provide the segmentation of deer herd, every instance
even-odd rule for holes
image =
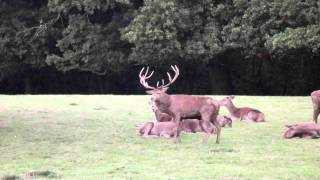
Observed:
[[[163,79],[157,82],[155,87],[148,84],[147,80],[151,78],[154,72],[155,71],[149,72],[149,67],[145,68],[142,68],[139,74],[140,84],[147,89],[147,93],[151,95],[149,103],[153,112],[155,113],[156,121],[147,122],[140,127],[139,134],[143,137],[150,137],[154,136],[165,137],[172,137],[174,142],[175,143],[179,141],[181,132],[191,133],[204,132],[204,143],[208,143],[209,136],[212,134],[216,134],[216,143],[220,143],[221,128],[227,126],[232,127],[232,123],[236,121],[257,122],[264,122],[266,121],[264,113],[256,109],[249,107],[236,107],[233,102],[234,96],[227,96],[220,100],[217,100],[210,97],[189,95],[175,95],[167,94],[166,92],[171,84],[176,81],[179,75],[179,70],[177,66],[171,66],[171,68],[174,72],[174,77],[167,71],[168,83]],[[317,119],[320,112],[320,90],[311,93],[311,96],[314,110],[313,115],[313,122],[288,125],[286,127],[288,128],[282,137],[287,138],[299,137],[302,138],[320,138],[320,129],[317,125]],[[231,116],[223,116],[218,114],[221,106],[225,107],[229,112]]]

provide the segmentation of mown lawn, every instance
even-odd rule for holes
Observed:
[[[148,105],[149,96],[115,96],[111,95],[99,96],[88,95],[84,96],[76,95],[56,96],[52,95],[40,96],[11,96],[1,95],[0,100],[0,177],[6,175],[17,175],[23,177],[28,173],[35,171],[48,171],[56,173],[56,178],[67,179],[208,179],[221,179],[225,180],[246,179],[320,179],[320,140],[308,140],[300,139],[286,140],[282,139],[285,124],[311,120],[312,108],[310,97],[273,97],[239,96],[235,98],[234,103],[238,106],[250,105],[265,112],[268,122],[257,124],[251,124],[242,122],[234,123],[232,128],[223,128],[221,138],[221,144],[215,144],[215,136],[211,136],[209,145],[202,144],[203,134],[182,134],[181,143],[173,144],[171,139],[159,138],[150,138],[144,139],[137,135],[137,125],[153,120],[154,116]],[[221,108],[221,114],[227,114],[226,108]],[[220,100],[223,96],[212,96]]]

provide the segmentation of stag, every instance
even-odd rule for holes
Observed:
[[[265,121],[265,117],[263,113],[256,109],[248,107],[244,107],[238,108],[233,104],[232,99],[234,99],[234,96],[227,96],[220,101],[220,105],[224,106],[227,108],[231,115],[231,118],[234,120],[239,120],[237,119],[244,120],[245,120],[253,122],[263,122]]]
[[[320,112],[320,90],[316,90],[318,91],[314,91],[311,93],[311,97],[313,105],[313,120],[316,124],[317,122],[318,116]]]
[[[220,136],[221,128],[219,122],[215,119],[219,111],[219,101],[213,99],[209,97],[186,95],[170,95],[166,93],[170,85],[178,78],[179,74],[179,70],[177,66],[170,66],[175,73],[176,74],[172,77],[168,71],[167,74],[169,81],[166,85],[163,78],[162,81],[161,86],[158,80],[156,87],[150,86],[146,81],[153,75],[154,71],[149,74],[149,67],[145,68],[142,68],[139,74],[140,82],[141,85],[148,89],[146,92],[151,95],[151,102],[159,109],[161,113],[165,113],[172,117],[173,117],[173,121],[176,124],[174,134],[174,143],[180,140],[180,130],[181,132],[180,122],[184,119],[200,119],[204,121],[201,125],[205,131],[204,142],[207,143],[210,135],[214,127],[208,126],[208,122],[212,122],[216,128],[217,132],[216,143],[220,143]]]

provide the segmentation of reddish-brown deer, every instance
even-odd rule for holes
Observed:
[[[217,118],[218,123],[219,122],[221,127],[225,127],[227,125],[230,127],[232,127],[232,119],[226,116],[218,115]]]
[[[171,121],[172,119],[172,117],[165,113],[163,113],[156,107],[154,103],[150,101],[149,103],[152,109],[152,110],[155,114],[156,119],[158,122],[162,122]]]
[[[177,66],[170,66],[175,73],[174,78],[171,77],[170,73],[167,73],[169,81],[166,85],[163,80],[160,86],[158,80],[157,87],[150,86],[146,81],[148,79],[153,75],[153,70],[149,75],[149,68],[147,68],[145,74],[144,72],[145,68],[142,68],[139,74],[140,82],[146,89],[150,89],[146,92],[152,95],[151,100],[160,112],[165,113],[172,117],[173,117],[173,121],[176,124],[174,136],[174,142],[176,143],[179,139],[181,129],[180,125],[180,121],[184,119],[192,119],[196,118],[205,121],[202,125],[205,131],[204,142],[208,144],[208,139],[213,129],[211,126],[207,126],[208,122],[212,122],[215,127],[216,127],[217,131],[216,143],[220,143],[220,136],[221,128],[219,122],[215,119],[219,111],[219,101],[213,99],[209,97],[186,95],[170,95],[166,93],[170,85],[178,78],[179,74],[179,70]]]
[[[309,122],[307,123],[301,123],[289,125],[286,125],[287,129],[284,134],[283,137],[287,139],[296,137],[303,138],[320,138],[320,129],[315,122]]]
[[[317,122],[318,116],[320,112],[320,90],[316,90],[318,91],[314,91],[311,93],[311,97],[313,105],[313,120],[316,124]]]
[[[238,108],[233,104],[232,99],[234,99],[234,96],[227,96],[220,101],[220,105],[224,106],[227,108],[231,115],[231,119],[236,120],[244,120],[254,122],[264,122],[265,120],[265,116],[263,113],[256,109],[248,107],[244,107]]]
[[[144,137],[156,136],[173,137],[176,125],[174,122],[170,121],[171,122],[148,122],[143,125],[139,130],[139,134]],[[202,127],[202,123],[206,123],[202,120],[194,119],[187,119],[183,121],[182,121],[180,127],[181,125],[181,131],[183,131],[189,133],[204,132],[203,128]],[[212,133],[216,133],[216,129],[211,123],[207,125],[213,127]]]

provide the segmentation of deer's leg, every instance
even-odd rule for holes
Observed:
[[[206,145],[208,142],[209,137],[211,133],[212,131],[213,133],[213,129],[214,128],[210,127],[210,121],[206,120],[203,120],[203,124],[202,122],[201,124],[203,131],[204,129],[205,135],[203,140]]]
[[[175,125],[173,139],[174,139],[173,142],[176,143],[179,141],[180,143],[180,133],[181,129],[180,125],[181,117],[180,115],[175,115],[174,117],[174,121]]]
[[[284,133],[283,137],[287,139],[294,137],[295,133],[295,131],[291,129],[289,129]]]
[[[204,142],[206,145],[208,142],[208,140],[210,135],[213,131],[214,129],[212,123],[211,125],[212,119],[211,119],[212,117],[211,112],[205,111],[207,112],[202,113],[201,116],[201,117],[203,121],[204,122],[199,125],[202,125],[203,130],[205,131]],[[216,130],[217,136],[217,138],[220,130],[218,128],[222,129],[220,128],[220,124],[215,118],[215,122],[219,125],[217,126],[214,124],[216,126]],[[216,117],[217,116],[213,117],[216,118]]]
[[[217,114],[214,114],[212,117],[211,121],[212,121],[217,130],[217,133],[216,144],[219,144],[220,143],[220,139],[221,127],[219,123],[216,118],[217,116]]]
[[[313,120],[316,124],[317,123],[317,119],[320,112],[320,98],[317,96],[311,96],[313,105]]]
[[[313,114],[313,120],[316,124],[317,122],[318,116],[320,112],[320,109],[318,108],[316,109],[314,109]]]
[[[154,127],[154,123],[152,122],[147,122],[140,130],[140,134],[144,134],[141,136],[146,137],[148,137],[148,135],[151,135],[152,128]]]
[[[160,133],[160,137],[170,138],[170,133],[165,131],[163,131]]]

